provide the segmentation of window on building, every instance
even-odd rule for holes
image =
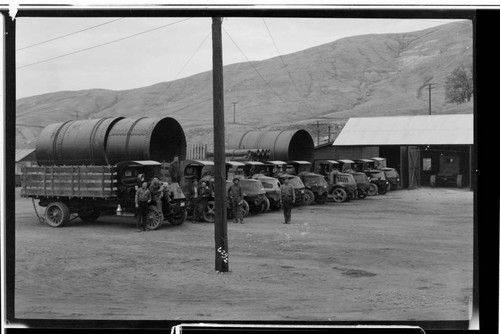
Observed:
[[[423,158],[423,170],[426,171],[430,171],[431,169],[432,163],[432,159],[430,158]]]

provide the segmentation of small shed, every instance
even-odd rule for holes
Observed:
[[[386,158],[387,166],[396,168],[402,177],[403,187],[411,188],[430,184],[430,176],[439,172],[439,156],[448,155],[456,156],[460,162],[460,171],[464,178],[464,185],[472,185],[473,178],[472,174],[474,161],[474,114],[450,114],[448,115],[427,115],[350,118],[332,145],[334,153],[329,158],[337,160],[343,158],[352,159],[382,157]],[[350,152],[356,153],[356,156],[349,155]]]
[[[15,152],[15,170],[16,186],[20,185],[20,176],[22,173],[22,168],[25,167],[29,167],[35,165],[36,165],[36,152],[35,148],[30,148],[32,149],[16,149]]]

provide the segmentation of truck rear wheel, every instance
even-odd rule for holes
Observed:
[[[61,227],[65,225],[69,221],[70,215],[70,209],[65,203],[61,202],[51,202],[47,207],[45,213],[46,222],[52,227]]]
[[[182,225],[185,221],[187,217],[187,211],[183,210],[176,214],[172,214],[172,216],[168,218],[169,223],[172,225]]]
[[[203,210],[202,214],[203,218],[206,222],[213,223],[215,220],[215,202],[213,201],[208,201],[207,204]]]
[[[382,186],[378,188],[378,193],[382,195],[385,195],[388,191],[388,187]]]
[[[148,229],[151,230],[155,230],[159,228],[162,225],[163,221],[163,216],[156,206],[149,206],[146,215],[146,220],[145,224]]]

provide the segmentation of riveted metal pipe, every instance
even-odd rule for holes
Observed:
[[[314,142],[308,131],[302,129],[298,130],[270,131],[249,131],[243,134],[239,140],[232,143],[228,143],[228,147],[239,149],[262,149],[269,150],[269,160],[281,160],[285,161],[292,160],[300,160],[313,161],[314,157]]]
[[[110,118],[69,121],[61,123],[50,124],[42,130],[37,142],[36,154],[38,165],[112,165],[121,161],[132,160],[141,160],[172,161],[174,156],[178,155],[180,160],[185,159],[187,146],[184,132],[180,124],[174,119],[169,117],[161,118],[145,118],[133,119],[118,117]]]
[[[59,123],[51,124],[43,129],[37,141],[36,154],[38,165],[107,165],[106,154],[106,142],[109,131],[115,123],[122,119],[121,116],[116,118],[108,118],[84,120],[76,120]]]

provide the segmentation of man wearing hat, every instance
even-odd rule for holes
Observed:
[[[295,203],[296,197],[295,198],[295,193],[293,188],[290,184],[289,179],[285,179],[285,183],[281,186],[281,192],[282,204],[284,215],[284,224],[289,224],[291,220],[291,214],[293,203]]]
[[[180,164],[179,160],[179,156],[176,154],[174,157],[173,161],[170,163],[169,170],[171,178],[171,181],[174,183],[180,183],[181,179]]]
[[[229,187],[228,194],[229,198],[231,201],[233,213],[233,219],[234,219],[233,223],[238,223],[244,224],[243,221],[242,211],[241,209],[243,201],[243,192],[239,183],[240,179],[236,175],[233,179],[233,184]]]

